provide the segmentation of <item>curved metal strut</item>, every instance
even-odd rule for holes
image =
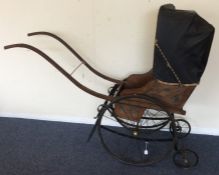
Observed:
[[[73,55],[77,58],[91,71],[95,74],[106,80],[119,84],[122,84],[123,82],[123,81],[112,78],[105,75],[104,75],[89,65],[75,50],[66,42],[62,39],[56,35],[48,32],[41,31],[39,32],[28,33],[27,36],[42,35],[50,36],[51,37],[57,40],[65,46]]]
[[[90,94],[99,98],[105,99],[110,101],[113,100],[113,97],[102,94],[92,90],[86,87],[79,82],[74,78],[67,72],[57,63],[47,55],[43,52],[35,47],[27,44],[20,43],[18,44],[14,44],[5,46],[4,49],[9,49],[18,47],[21,48],[26,48],[33,51],[41,56],[46,60],[53,66],[68,79],[79,88],[84,91]]]

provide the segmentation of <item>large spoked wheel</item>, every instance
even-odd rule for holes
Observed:
[[[189,135],[191,131],[191,126],[188,121],[187,121],[183,119],[175,119],[175,125],[176,131],[175,129],[176,133],[176,136],[180,139],[185,137]],[[173,129],[173,124],[171,121],[170,127],[170,131],[173,135],[174,134]]]
[[[125,128],[129,130],[131,130],[136,134],[134,135],[138,135],[138,132],[143,132],[149,134],[157,131],[163,128],[168,124],[170,119],[164,111],[159,111],[152,109],[145,109],[143,114],[142,117],[138,120],[134,121],[130,119],[130,113],[127,118],[121,118],[115,114],[113,115],[119,124]]]
[[[103,115],[98,126],[98,131],[101,142],[103,146],[106,150],[110,154],[117,159],[127,164],[138,165],[140,166],[153,164],[160,161],[166,157],[173,149],[173,139],[172,135],[168,132],[160,131],[159,129],[164,127],[169,123],[171,116],[162,106],[159,102],[149,97],[142,95],[135,95],[122,97],[117,98],[106,106],[102,112]],[[113,126],[106,126],[110,123]]]
[[[161,129],[166,126],[169,122],[170,120],[170,116],[163,108],[159,101],[153,98],[149,97],[145,95],[137,95],[139,96],[134,95],[136,96],[131,96],[121,97],[115,101],[108,105],[112,110],[113,108],[113,113],[110,114],[116,119],[119,124],[125,128],[134,131],[136,135],[137,134],[136,132],[140,131],[144,131],[144,133],[153,133],[153,132]]]
[[[176,166],[183,168],[190,168],[196,166],[198,164],[199,158],[196,152],[193,151],[188,149],[182,149],[184,150],[180,150],[176,151],[176,152],[173,157],[173,160]]]

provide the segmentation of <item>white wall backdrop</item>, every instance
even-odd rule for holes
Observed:
[[[55,33],[64,39],[72,46],[94,67],[102,72],[115,78],[123,79],[128,75],[132,73],[142,73],[147,71],[151,68],[153,59],[153,47],[157,17],[157,13],[160,5],[167,3],[174,3],[178,9],[194,9],[203,17],[215,26],[216,32],[207,68],[203,77],[201,83],[192,95],[185,107],[187,113],[186,117],[191,123],[193,127],[193,132],[197,133],[214,134],[219,134],[219,96],[218,92],[219,86],[218,78],[219,70],[219,60],[217,57],[219,54],[219,37],[217,31],[219,27],[219,2],[216,0],[183,0],[136,0],[40,0],[36,1],[32,0],[0,0],[0,88],[0,116],[13,117],[21,117],[50,120],[92,123],[94,122],[93,117],[96,113],[96,107],[104,101],[91,96],[83,92],[77,88],[43,59],[34,53],[25,49],[4,50],[3,46],[9,44],[21,42],[31,44],[40,48],[70,72],[76,67],[79,62],[60,44],[54,40],[45,36],[26,37],[26,33],[42,30]],[[80,68],[74,76],[80,81],[89,87],[104,93],[111,84],[97,77],[84,68]]]

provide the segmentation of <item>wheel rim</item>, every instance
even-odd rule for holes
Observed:
[[[188,149],[184,149],[186,150],[180,150],[175,153],[173,157],[173,160],[176,166],[183,168],[189,168],[193,167],[197,165],[199,161],[199,158],[196,152],[193,151]]]
[[[108,127],[108,129],[112,129],[116,132],[117,132],[124,135],[122,136],[108,131],[105,126],[104,121],[105,118],[101,118],[100,124],[98,127],[98,132],[101,142],[103,146],[106,150],[109,153],[115,158],[127,164],[138,165],[148,165],[153,164],[160,161],[166,157],[172,151],[173,147],[173,145],[171,135],[169,132],[163,132],[159,131],[151,133],[150,134],[150,138],[152,138],[157,137],[162,139],[169,138],[168,142],[153,141],[149,142],[149,147],[147,150],[145,140],[139,140],[139,138],[145,138],[146,135],[148,135],[148,132],[145,132],[146,128],[142,129],[141,127],[138,131],[139,133],[136,135],[133,134],[133,128],[127,127],[127,124],[124,128],[124,123],[122,123],[123,128],[119,127],[115,128]],[[108,109],[105,109],[104,116]],[[115,119],[115,122],[118,122],[118,119]],[[149,154],[145,154],[148,152],[149,150]],[[102,126],[100,125],[104,125],[104,127]],[[141,98],[143,98],[142,95]],[[133,97],[128,97],[131,98]],[[123,136],[126,135],[125,137]]]
[[[187,121],[183,119],[176,119],[175,121],[176,133],[178,138],[183,138],[189,135],[191,131],[191,126],[188,121]],[[173,135],[173,123],[171,123],[170,126],[170,131]]]
[[[112,114],[113,116],[117,121],[120,125],[127,129],[136,129],[137,125],[139,130],[144,130],[144,132],[150,133],[159,130],[164,127],[169,123],[170,119],[170,114],[163,109],[159,103],[161,103],[160,102],[154,99],[149,98],[146,96],[138,95],[134,95],[136,96],[128,96],[120,98],[111,103],[111,108],[115,108],[116,104],[117,105],[117,109],[120,108],[123,112],[125,116],[124,118],[120,116],[119,117],[116,113]],[[138,111],[139,107],[130,105],[127,107],[127,101],[125,100],[134,101],[134,99],[141,99],[143,104],[144,103],[151,103],[151,106],[159,108],[161,108],[160,110],[156,110],[144,107],[143,111],[139,120],[137,121],[131,120],[134,118],[132,114],[133,112]],[[132,111],[131,109],[129,112],[130,106],[131,106]],[[122,107],[126,105],[126,108]]]

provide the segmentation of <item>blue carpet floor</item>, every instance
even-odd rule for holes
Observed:
[[[189,135],[183,142],[198,153],[200,158],[198,166],[191,169],[182,169],[177,167],[173,164],[171,155],[166,159],[155,165],[147,167],[137,167],[125,165],[115,160],[105,152],[100,143],[100,141],[96,134],[88,144],[86,140],[91,128],[93,125],[76,124],[57,122],[52,122],[32,120],[7,118],[0,118],[0,175],[219,175],[219,137],[199,135]]]

